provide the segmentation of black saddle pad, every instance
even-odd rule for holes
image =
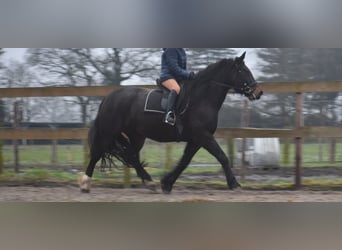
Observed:
[[[147,112],[162,113],[166,113],[167,101],[169,92],[162,89],[157,89],[155,90],[151,90],[148,94],[145,103],[144,111]]]

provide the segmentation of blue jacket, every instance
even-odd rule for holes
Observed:
[[[164,51],[162,56],[161,63],[161,71],[160,78],[161,82],[163,82],[169,79],[175,79],[178,83],[189,78],[189,73],[187,70],[187,58],[185,50],[182,48],[163,48]]]

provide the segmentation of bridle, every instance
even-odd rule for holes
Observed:
[[[234,89],[235,91],[238,90],[237,92],[240,92],[247,96],[252,96],[253,98],[257,98],[256,97],[254,93],[254,92],[256,89],[257,83],[255,82],[254,81],[252,87],[251,85],[245,82],[242,86],[243,87],[236,87],[235,83],[234,85],[228,83],[220,82],[213,80],[210,82],[220,86],[224,87],[228,89]]]
[[[242,86],[237,87],[236,84],[237,83],[233,84],[228,83],[220,82],[213,80],[212,79],[212,83],[213,83],[220,86],[228,88],[233,89],[237,92],[241,93],[248,97],[253,96],[251,97],[256,98],[255,94],[254,93],[257,87],[257,82],[254,81],[248,84],[247,82],[243,83]],[[233,82],[237,82],[235,81],[238,77],[238,75],[243,71],[239,68],[237,68],[236,71],[237,71],[234,78],[235,78]],[[234,66],[236,66],[235,64]]]

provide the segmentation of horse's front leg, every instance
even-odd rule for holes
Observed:
[[[182,158],[172,171],[164,176],[161,180],[161,187],[164,193],[169,194],[172,190],[174,184],[180,175],[186,168],[190,162],[193,157],[200,148],[200,146],[196,144],[192,143],[189,142],[186,146]]]
[[[224,170],[228,187],[232,190],[241,187],[239,183],[237,181],[231,169],[229,160],[212,135],[210,138],[208,138],[203,146],[204,148],[218,160],[222,166]]]

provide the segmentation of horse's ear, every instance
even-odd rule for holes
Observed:
[[[235,61],[237,64],[242,64],[245,58],[246,52],[246,50],[241,56],[236,58]]]

